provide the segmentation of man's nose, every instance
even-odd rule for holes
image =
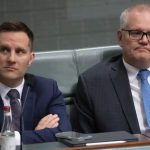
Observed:
[[[9,60],[11,61],[15,61],[15,55],[16,55],[14,51],[11,51],[9,54]]]
[[[147,35],[148,34],[143,34],[143,36],[141,38],[141,42],[148,43],[149,41]]]

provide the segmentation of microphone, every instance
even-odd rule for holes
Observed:
[[[23,145],[22,138],[22,134],[24,130],[24,124],[23,113],[26,103],[29,93],[30,90],[33,85],[34,85],[35,79],[34,75],[30,74],[25,74],[25,84],[27,85],[27,89],[25,94],[24,101],[22,103],[21,120],[21,150],[22,150],[22,143]]]
[[[26,91],[24,100],[22,106],[22,114],[27,100],[27,99],[30,89],[34,84],[35,80],[35,76],[31,74],[25,74],[25,81],[27,85],[27,90]]]

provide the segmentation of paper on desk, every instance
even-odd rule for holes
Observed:
[[[86,143],[86,146],[94,146],[99,145],[112,144],[116,144],[125,143],[127,141],[110,141],[108,142],[102,142],[90,143]]]

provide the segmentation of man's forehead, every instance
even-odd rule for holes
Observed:
[[[5,43],[6,41],[6,43],[9,42],[18,42],[16,41],[20,42],[18,41],[25,43],[25,42],[29,42],[29,39],[27,35],[25,34],[27,33],[21,32],[0,32],[0,41]]]

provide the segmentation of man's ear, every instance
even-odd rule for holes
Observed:
[[[119,29],[117,32],[117,39],[120,46],[122,47],[122,36],[123,36],[121,31]]]
[[[35,58],[35,53],[33,51],[30,56],[30,59],[28,63],[28,66],[30,66]]]
[[[122,40],[122,33],[119,29],[117,32],[118,43],[120,40]]]

